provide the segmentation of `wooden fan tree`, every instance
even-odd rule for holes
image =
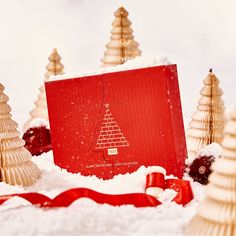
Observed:
[[[139,44],[134,40],[133,31],[131,27],[131,23],[129,19],[128,18],[128,12],[122,7],[120,7],[115,13],[115,19],[112,24],[113,28],[111,32],[110,42],[106,45],[106,50],[102,59],[103,67],[115,66],[121,64],[125,63],[127,60],[132,59],[136,57],[141,55],[141,51],[138,48]]]
[[[221,97],[223,94],[223,92],[219,86],[219,81],[217,77],[213,73],[211,69],[207,77],[204,81],[204,86],[200,92],[201,97],[198,101],[197,111],[193,114],[192,119],[189,125],[189,129],[187,131],[187,136],[188,156],[191,160],[197,155],[199,150],[204,147],[214,142],[221,143],[223,137],[224,121],[225,123],[224,114],[224,103]]]
[[[8,100],[8,96],[3,93],[4,87],[1,83],[0,86],[0,181],[2,181],[12,185],[21,185],[26,186],[34,184],[40,176],[40,171],[36,165],[31,160],[31,155],[29,151],[24,148],[24,141],[19,137],[19,133],[17,130],[18,124],[11,119],[11,113],[10,115],[11,107],[7,104]]]
[[[209,177],[210,182],[207,186],[206,193],[206,197],[204,201],[200,205],[196,216],[192,219],[187,227],[186,235],[191,236],[236,236],[236,107],[232,113],[231,120],[227,124],[225,130],[225,136],[222,143],[223,151],[223,157],[217,160],[213,165],[213,172]]]
[[[24,128],[23,130],[26,131],[32,125],[30,125],[33,120],[37,118],[44,120],[47,122],[48,120],[48,115],[46,97],[45,88],[44,83],[39,89],[40,92],[36,101],[35,102],[35,107],[30,113],[30,119],[25,123]],[[47,70],[46,74],[45,75],[44,82],[48,81],[50,76],[53,75],[60,75],[64,74],[63,70],[64,68],[63,64],[59,61],[61,61],[61,58],[57,51],[57,49],[53,49],[53,51],[51,55],[49,57],[49,63],[46,68]]]

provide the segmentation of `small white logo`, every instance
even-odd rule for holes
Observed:
[[[116,148],[111,148],[113,149],[108,149],[108,155],[118,155],[118,149]]]

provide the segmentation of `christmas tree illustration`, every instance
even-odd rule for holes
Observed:
[[[129,19],[128,18],[128,12],[122,7],[120,7],[115,13],[115,19],[112,24],[113,28],[111,32],[110,42],[106,45],[106,50],[102,59],[103,67],[115,66],[121,64],[125,63],[126,61],[134,58],[141,55],[141,52],[138,47],[140,45],[134,40],[133,31],[131,27],[131,23]]]
[[[100,132],[97,140],[95,149],[108,149],[113,148],[124,147],[129,146],[129,144],[117,123],[110,110],[110,106],[107,102],[105,105],[105,113],[100,130]]]

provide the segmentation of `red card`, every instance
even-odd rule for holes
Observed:
[[[106,179],[111,178],[115,175],[133,172],[143,165],[147,166],[160,165],[167,169],[167,173],[182,177],[184,169],[184,162],[187,155],[186,150],[185,138],[180,99],[176,65],[166,65],[97,75],[46,82],[46,90],[50,125],[52,136],[52,142],[55,164],[74,173],[79,172],[84,175],[94,175]]]

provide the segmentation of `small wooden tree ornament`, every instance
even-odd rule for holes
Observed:
[[[225,136],[222,143],[223,151],[223,157],[218,159],[213,165],[213,172],[210,176],[206,191],[206,197],[204,201],[200,205],[197,213],[188,225],[186,231],[186,235],[191,236],[236,236],[236,108],[235,108],[230,120],[227,124],[225,128]]]
[[[1,83],[0,85],[0,181],[2,181],[12,185],[19,185],[28,186],[34,184],[38,179],[40,175],[40,171],[35,163],[31,162],[31,155],[29,151],[24,148],[24,141],[19,137],[19,133],[17,130],[18,124],[11,119],[11,113],[10,115],[11,107],[7,104],[8,100],[8,96],[3,93],[4,87]]]
[[[33,120],[38,118],[43,120],[48,121],[48,114],[46,96],[44,83],[39,89],[40,92],[37,99],[34,104],[35,104],[35,108],[30,112],[30,118],[25,124],[23,130],[24,132],[29,128],[31,127],[31,123]],[[56,47],[52,53],[49,57],[49,63],[46,68],[47,72],[45,73],[44,82],[48,81],[50,76],[53,75],[60,75],[64,74],[63,70],[64,68],[63,64],[60,62],[61,58],[57,51]]]
[[[221,97],[223,94],[223,92],[219,86],[219,81],[212,71],[211,68],[207,77],[204,81],[204,87],[200,90],[201,97],[198,101],[197,111],[193,115],[187,131],[187,138],[188,156],[190,159],[194,159],[200,149],[214,142],[221,143],[223,137],[224,121],[225,123],[224,114],[224,103]]]
[[[102,59],[102,66],[105,67],[115,66],[121,64],[125,63],[127,60],[132,59],[136,57],[141,55],[141,52],[138,48],[139,44],[134,40],[133,31],[131,27],[131,23],[132,24],[128,18],[128,12],[123,8],[125,7],[120,7],[115,13],[115,19],[112,24],[113,28],[111,32],[110,42],[106,45],[106,50]]]

